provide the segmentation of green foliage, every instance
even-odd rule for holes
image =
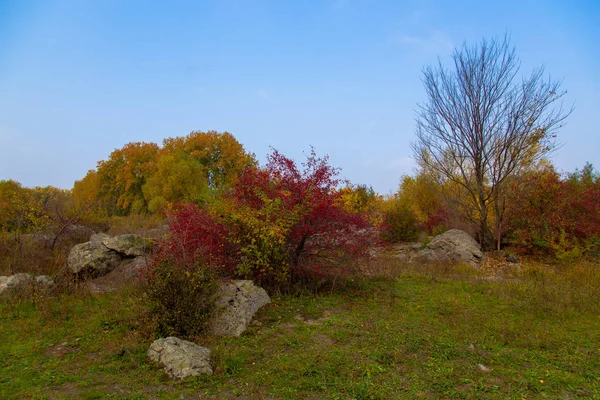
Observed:
[[[148,203],[148,210],[154,213],[162,211],[171,204],[176,202],[202,204],[206,202],[210,197],[210,192],[206,178],[204,176],[204,169],[200,162],[183,152],[179,152],[175,154],[164,154],[158,160],[155,173],[149,178],[143,188],[144,197]]]
[[[125,215],[147,211],[147,203],[143,193],[143,186],[156,169],[156,158],[160,147],[154,143],[137,142],[126,144],[123,148],[114,150],[110,155],[108,160],[99,161],[97,170],[99,187],[98,194],[99,203],[105,210],[107,215]]]
[[[254,155],[246,152],[243,147],[230,133],[207,132],[193,132],[184,137],[166,138],[161,148],[155,143],[136,142],[127,144],[111,153],[108,159],[99,161],[97,170],[90,170],[85,177],[75,183],[73,192],[76,207],[86,218],[93,219],[115,216],[127,216],[132,214],[161,213],[177,203],[191,202],[200,205],[214,200],[217,194],[231,186],[245,169],[256,166]]]
[[[392,243],[404,241],[413,241],[418,239],[420,231],[416,216],[410,209],[396,198],[386,200],[390,203],[387,206],[384,214],[383,227],[381,234],[382,239]]]
[[[149,275],[144,290],[148,304],[150,316],[156,333],[159,337],[174,336],[191,338],[202,334],[206,328],[213,311],[214,295],[218,287],[217,281],[213,273],[212,269],[199,266],[187,269],[183,269],[166,262],[162,262],[155,265]]]

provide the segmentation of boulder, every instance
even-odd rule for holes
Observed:
[[[35,277],[35,280],[38,285],[49,287],[54,285],[54,282],[49,276],[45,275],[40,275]]]
[[[71,249],[67,260],[67,264],[69,268],[74,274],[91,276],[92,277],[104,275],[112,270],[120,264],[122,260],[121,255],[115,251],[109,249],[102,244],[104,237],[111,238],[107,235],[103,234],[96,234],[92,236],[90,241],[76,245]]]
[[[49,287],[53,285],[54,281],[49,277],[45,275],[41,275],[34,278],[33,276],[27,273],[19,273],[9,276],[0,276],[0,294],[10,289],[16,289],[21,287],[29,283],[34,283],[39,286],[44,287]]]
[[[412,257],[411,262],[451,262],[466,263],[477,268],[483,259],[483,253],[478,243],[466,232],[456,229],[451,229],[436,237],[422,250]]]
[[[74,274],[82,275],[88,278],[94,278],[104,276],[123,264],[125,264],[121,270],[132,277],[137,277],[137,271],[143,266],[145,266],[145,260],[144,256],[149,252],[153,244],[153,240],[144,238],[138,235],[131,234],[121,235],[113,237],[103,233],[91,235],[90,241],[76,245],[71,250],[67,260],[67,265]]]
[[[213,374],[210,364],[210,350],[187,341],[174,337],[168,337],[156,340],[152,343],[147,353],[149,358],[163,366],[166,373],[173,379],[183,379],[190,376],[196,376],[202,374]]]
[[[247,328],[250,323],[253,316],[260,307],[270,303],[270,299],[265,290],[257,286],[251,280],[235,280],[223,283],[217,292],[215,304],[215,317],[212,318],[209,324],[209,332],[216,336],[240,336]]]
[[[14,275],[8,276],[0,276],[0,294],[10,289],[16,288],[32,280],[32,275],[25,273],[19,273]]]
[[[145,255],[152,246],[152,241],[135,234],[126,234],[113,237],[108,236],[108,237],[102,239],[102,244],[109,249],[117,252],[126,257],[137,257]]]

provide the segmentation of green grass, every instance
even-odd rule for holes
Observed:
[[[257,314],[255,323],[241,338],[199,338],[197,342],[211,349],[215,375],[170,381],[159,367],[147,361],[145,353],[152,339],[139,319],[143,308],[136,290],[130,289],[118,293],[66,295],[59,299],[37,299],[37,305],[21,299],[0,303],[0,399],[115,398],[120,399],[172,398],[381,399],[523,399],[546,398],[555,399],[600,398],[600,297],[598,293],[598,265],[587,265],[574,276],[575,267],[552,272],[538,267],[527,268],[508,281],[494,282],[480,280],[476,273],[462,269],[406,270],[392,278],[356,281],[352,288],[317,296],[277,297]],[[490,372],[479,371],[478,363],[489,367]]]

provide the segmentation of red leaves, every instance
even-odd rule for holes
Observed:
[[[524,252],[537,252],[541,250],[546,252],[555,253],[570,251],[586,241],[600,235],[600,181],[596,181],[584,183],[571,179],[563,179],[553,170],[536,172],[524,177],[525,182],[521,182],[518,203],[512,206],[511,213],[509,217],[513,232],[512,237]]]
[[[156,261],[167,260],[185,269],[203,263],[219,267],[227,273],[256,280],[261,284],[285,289],[296,283],[306,284],[326,279],[332,279],[348,274],[367,253],[367,248],[374,235],[368,224],[361,215],[351,214],[339,207],[339,192],[335,189],[341,182],[336,176],[338,171],[327,164],[327,158],[318,158],[312,150],[301,171],[293,161],[274,150],[269,159],[265,169],[249,168],[215,206],[223,217],[218,219],[214,214],[191,205],[183,206],[173,214],[170,226],[171,238],[160,245]]]
[[[220,271],[230,273],[235,263],[236,251],[229,241],[227,227],[216,216],[203,209],[199,209],[195,204],[186,204],[178,207],[170,216],[170,237],[159,244],[155,259],[155,263],[166,261],[182,269],[190,270],[199,265],[208,266]]]

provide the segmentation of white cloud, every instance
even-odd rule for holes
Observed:
[[[426,36],[413,36],[404,34],[396,36],[390,39],[391,42],[414,47],[423,52],[430,53],[450,53],[454,47],[451,37],[443,32],[437,30]]]

